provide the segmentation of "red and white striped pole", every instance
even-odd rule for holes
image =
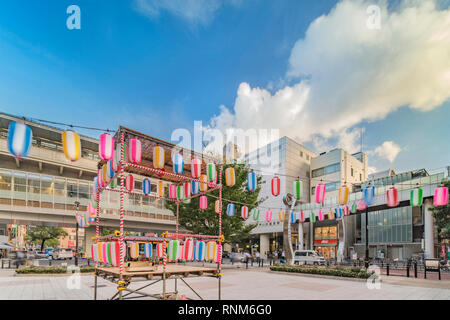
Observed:
[[[124,218],[124,167],[125,163],[124,158],[124,133],[120,131],[121,147],[120,173],[120,236],[119,240],[120,252],[120,257],[119,272],[120,276],[119,285],[119,299],[122,299],[122,295],[123,273],[123,262],[125,254],[124,249],[124,229],[123,231],[124,222],[123,224]]]
[[[222,273],[221,275],[222,254],[222,239],[221,241],[222,235],[222,176],[223,166],[221,163],[219,171],[219,183],[220,187],[219,188],[219,250],[218,272],[219,284],[219,295],[218,299],[221,300],[221,281]]]

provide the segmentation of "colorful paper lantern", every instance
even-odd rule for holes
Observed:
[[[185,182],[184,184],[183,182],[183,186],[184,194],[185,198],[190,198],[191,196],[191,183],[189,182]]]
[[[145,257],[150,259],[151,257],[152,259],[153,253],[153,247],[152,243],[145,243],[144,246],[144,255]]]
[[[373,186],[368,186],[364,188],[363,193],[364,197],[364,201],[367,206],[370,206],[372,203],[375,197],[375,190]]]
[[[181,185],[180,185],[176,187],[177,191],[177,199],[180,200],[184,200],[185,198],[184,191],[184,187]]]
[[[191,161],[191,174],[192,178],[197,179],[200,177],[201,173],[201,168],[202,162],[201,160],[197,158],[193,158]]]
[[[338,201],[339,205],[343,205],[347,204],[348,200],[349,192],[349,187],[345,185],[344,185],[339,188],[338,199]]]
[[[318,215],[319,221],[323,221],[324,219],[324,214],[322,210],[319,210]]]
[[[388,189],[386,193],[386,198],[387,206],[390,207],[394,207],[398,206],[399,202],[398,196],[398,192],[396,188],[394,187],[392,187]]]
[[[310,222],[314,223],[316,220],[315,213],[311,211],[310,214]]]
[[[297,200],[300,199],[301,199],[302,189],[302,182],[299,180],[293,182],[293,192],[294,196]]]
[[[165,153],[164,149],[160,146],[155,146],[153,149],[153,165],[155,169],[160,169],[160,170],[164,169],[165,161]]]
[[[104,133],[100,135],[99,148],[99,153],[100,157],[104,160],[110,160],[113,158],[114,154],[114,149],[115,145],[114,141],[114,137],[113,137],[107,133]]]
[[[249,191],[253,191],[256,190],[257,184],[256,174],[253,172],[249,172],[247,175],[247,186]]]
[[[241,207],[241,218],[246,219],[248,218],[248,207],[244,205],[244,206]]]
[[[330,220],[334,220],[335,216],[333,211],[331,208],[328,214],[328,219]]]
[[[128,158],[130,162],[135,163],[140,163],[142,158],[142,145],[139,139],[135,138],[133,138],[129,140],[128,149]]]
[[[110,248],[112,265],[117,267],[118,266],[120,265],[120,247],[121,249],[120,242],[118,241],[112,241],[110,244]],[[122,243],[122,248],[125,249],[125,243]]]
[[[95,218],[96,216],[96,212],[97,206],[94,202],[90,200],[89,202],[88,200],[88,213],[89,217]]]
[[[170,185],[169,186],[169,198],[171,199],[175,199],[177,197],[177,193],[176,186],[172,184]]]
[[[344,214],[345,216],[349,216],[350,213],[349,208],[350,207],[346,206],[344,208]]]
[[[131,242],[129,246],[130,248],[130,257],[133,259],[137,259],[139,256],[139,243],[135,242]]]
[[[217,255],[217,245],[215,241],[208,241],[206,245],[206,260],[210,261],[214,260]]]
[[[272,220],[272,209],[271,211],[270,209],[266,211],[266,222],[271,222]]]
[[[235,184],[235,170],[233,167],[229,167],[225,169],[225,181],[227,186],[230,187],[234,186]]]
[[[280,222],[284,222],[285,218],[285,211],[283,210],[279,210],[278,213],[278,217]]]
[[[335,217],[338,219],[342,218],[343,214],[343,212],[342,208],[335,208],[334,213]]]
[[[67,130],[62,133],[62,141],[64,154],[67,159],[71,161],[76,161],[80,159],[81,157],[81,144],[80,137],[77,133],[72,130]]]
[[[114,168],[115,164],[115,160],[113,159],[108,161],[107,160],[106,166],[107,176],[107,180],[110,181],[114,178],[116,170]],[[117,166],[116,167],[117,169]]]
[[[98,177],[94,177],[93,181],[92,192],[92,197],[95,198],[96,198],[98,190]]]
[[[156,248],[156,254],[157,258],[164,258],[165,254],[164,245],[164,243],[157,243]]]
[[[98,170],[97,179],[97,181],[99,189],[105,187],[106,183],[106,182],[103,177],[103,170],[102,168]]]
[[[216,165],[213,163],[211,162],[207,164],[207,177],[209,182],[217,183],[216,182],[217,178]]]
[[[170,240],[168,244],[168,260],[169,260],[173,261],[178,259],[179,255],[179,240]]]
[[[173,164],[173,172],[177,174],[181,174],[183,173],[184,163],[183,157],[182,155],[178,153],[174,153],[172,158]]]
[[[178,253],[178,260],[183,261],[184,259],[184,245],[179,244]]]
[[[204,241],[196,241],[194,247],[194,260],[197,261],[201,261],[205,260],[205,252],[206,246]]]
[[[184,260],[187,261],[192,261],[194,258],[194,250],[195,244],[193,239],[192,238],[188,238],[185,240],[184,247]]]
[[[143,179],[142,184],[142,191],[145,195],[149,195],[151,192],[151,183],[149,179],[148,178],[144,178],[146,179]]]
[[[257,208],[253,208],[252,211],[252,216],[254,221],[258,221],[259,219],[260,214],[260,210]]]
[[[215,212],[218,214],[220,214],[220,202],[221,201],[217,200],[215,202]]]
[[[199,202],[200,206],[200,209],[205,210],[207,207],[207,197],[205,196],[200,196]]]
[[[234,216],[235,212],[235,205],[231,203],[227,205],[227,216]]]
[[[417,188],[412,189],[410,193],[410,204],[412,207],[417,206],[421,206],[423,202],[423,191],[421,188],[417,187]]]
[[[273,196],[278,196],[280,194],[280,190],[281,182],[279,177],[275,176],[271,181],[271,191]]]
[[[198,194],[200,192],[200,188],[199,187],[200,183],[197,181],[192,181],[191,184],[191,190],[192,194]]]
[[[368,207],[365,201],[366,200],[359,200],[357,206],[357,210],[362,211],[362,210],[366,210],[367,206]]]
[[[203,192],[207,191],[208,189],[208,182],[207,184],[208,179],[207,175],[202,174],[200,177],[201,182],[202,181],[199,185],[200,191]]]
[[[293,211],[291,211],[290,216],[290,223],[296,223],[296,222],[298,219],[298,213],[297,213]]]
[[[299,216],[299,220],[301,223],[305,222],[305,216],[303,211],[300,211]]]
[[[443,206],[448,204],[449,196],[448,188],[444,186],[438,186],[434,191],[434,195],[433,202],[434,206]]]
[[[316,203],[321,203],[324,201],[326,188],[324,184],[318,184],[315,189],[315,199]]]
[[[125,182],[125,186],[128,191],[131,192],[134,190],[134,178],[132,174],[129,174],[126,178]]]
[[[163,181],[157,181],[157,193],[159,197],[164,197],[164,185]]]

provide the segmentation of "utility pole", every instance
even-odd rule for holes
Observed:
[[[77,219],[76,226],[76,244],[75,261],[75,266],[78,266],[78,232],[79,224],[78,226],[78,221]],[[75,200],[76,210],[76,216],[77,216],[79,208],[79,206],[80,202],[76,201]]]

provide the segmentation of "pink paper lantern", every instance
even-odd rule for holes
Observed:
[[[386,193],[387,206],[390,207],[394,207],[398,206],[399,202],[398,196],[398,192],[396,188],[394,187],[392,187],[388,189]]]
[[[367,207],[367,205],[365,201],[363,200],[359,200],[357,206],[357,210],[365,210]]]
[[[266,215],[266,220],[267,222],[271,222],[272,221],[272,217],[273,213],[272,210],[268,209],[270,210],[267,210]]]
[[[173,185],[169,185],[169,198],[174,199],[177,197],[177,191],[176,186],[172,184]]]
[[[141,162],[142,152],[142,145],[140,141],[136,138],[133,138],[129,140],[128,151],[128,157],[130,162],[135,163],[139,163]]]
[[[107,133],[105,133],[100,136],[99,147],[99,154],[101,158],[105,160],[109,160],[113,159],[114,153],[115,144],[114,141],[114,137],[113,137]]]
[[[200,209],[205,210],[207,207],[207,197],[205,196],[201,196],[199,201],[200,203]]]
[[[316,186],[315,193],[315,199],[316,203],[322,203],[324,200],[326,188],[325,185],[321,184],[319,184]]]
[[[322,210],[321,211],[320,209],[318,213],[319,221],[323,221],[325,216]]]
[[[443,206],[448,204],[449,197],[449,193],[448,188],[444,186],[440,186],[435,189],[434,194],[433,202],[434,206]]]

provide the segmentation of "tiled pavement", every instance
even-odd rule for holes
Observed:
[[[347,299],[443,299],[450,300],[450,281],[441,281],[417,279],[411,279],[396,277],[383,278],[380,289],[368,289],[365,282],[357,281],[328,279],[291,274],[270,273],[267,268],[261,269],[252,268],[248,270],[227,269],[223,270],[222,287],[222,299]],[[67,285],[68,276],[13,276],[13,272],[1,271],[0,276],[0,299],[44,299],[48,300],[57,299],[93,299],[94,276],[90,275],[80,275],[81,283],[80,289],[69,289]],[[186,281],[206,299],[217,299],[217,279],[209,277],[190,278]],[[109,299],[116,291],[116,285],[102,278],[98,278],[98,299]],[[182,282],[178,280],[178,288],[181,294],[185,294],[189,297],[196,298]],[[160,282],[145,290],[150,293],[160,293],[162,289],[162,283]],[[174,281],[170,280],[167,285],[170,292],[174,286]],[[135,283],[130,287],[135,288],[144,285],[144,283]]]

